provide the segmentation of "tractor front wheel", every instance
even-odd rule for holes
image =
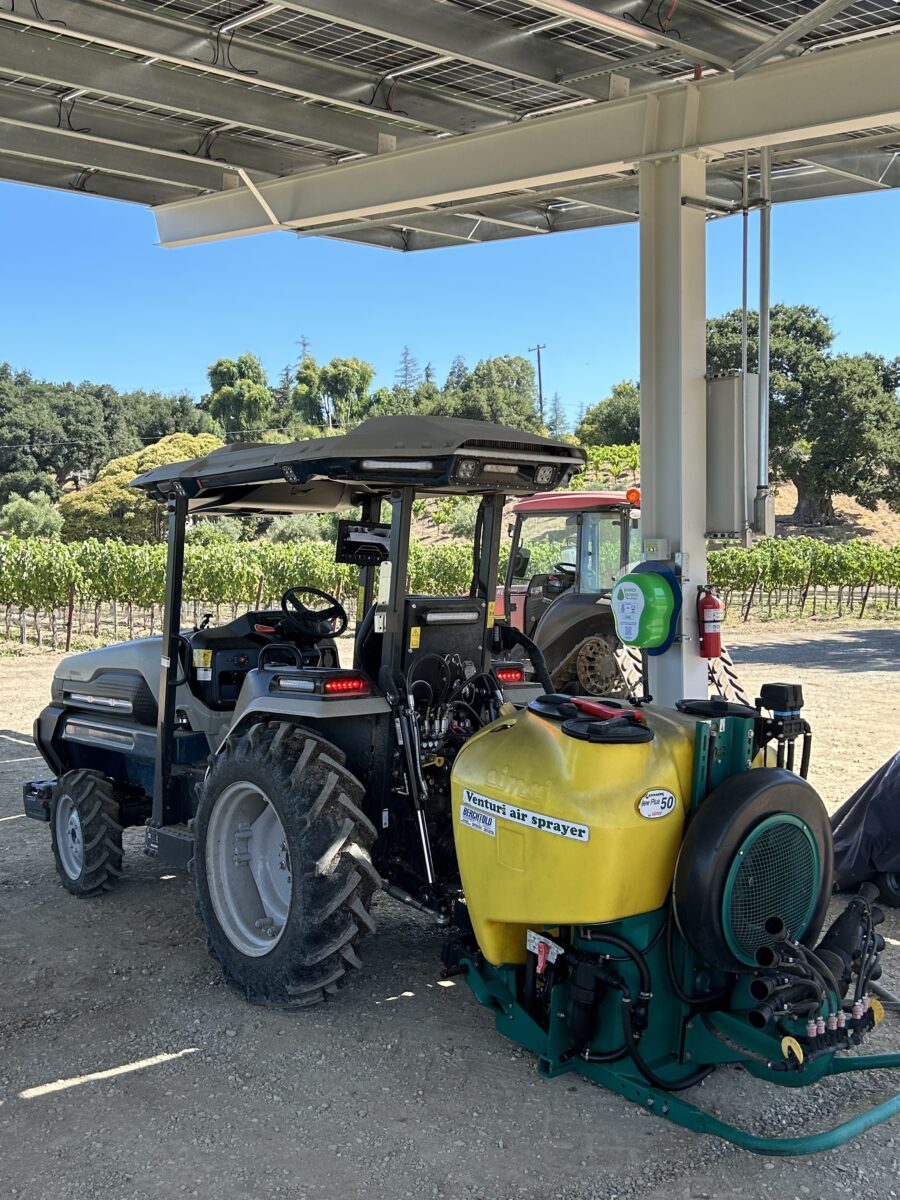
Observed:
[[[51,805],[51,840],[58,875],[64,887],[73,894],[83,898],[96,896],[109,889],[121,874],[123,854],[121,812],[111,782],[98,771],[77,768],[62,775],[54,786]]]
[[[345,767],[342,752],[316,735],[286,722],[263,722],[228,740],[206,777],[195,821],[195,870],[199,913],[206,928],[210,953],[219,961],[227,981],[253,1003],[295,1008],[315,1004],[336,992],[348,971],[361,965],[357,950],[364,936],[375,929],[368,905],[380,881],[369,854],[376,830],[362,811],[363,786]]]

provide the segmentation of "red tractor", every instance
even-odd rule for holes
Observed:
[[[504,585],[497,589],[496,614],[533,639],[543,651],[554,686],[559,690],[610,696],[638,694],[643,687],[643,667],[640,652],[622,647],[616,636],[610,601],[614,580],[641,557],[640,492],[636,486],[625,491],[578,491],[543,493],[521,500],[513,507],[514,522],[508,527],[512,540]],[[720,658],[710,662],[710,680],[714,693],[727,699],[747,702],[724,647]]]

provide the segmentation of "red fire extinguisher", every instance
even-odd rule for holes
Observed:
[[[722,599],[715,595],[709,588],[701,586],[698,591],[697,608],[699,631],[700,656],[709,659],[720,657],[722,644],[721,629],[725,614],[725,605]]]

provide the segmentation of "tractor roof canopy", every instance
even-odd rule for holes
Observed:
[[[601,511],[626,507],[639,507],[625,491],[576,491],[560,493],[541,493],[530,496],[518,502],[512,510],[517,514],[546,514],[558,512],[574,512]]]
[[[524,495],[564,485],[584,464],[586,455],[580,448],[539,435],[496,424],[453,418],[418,416],[390,416],[368,419],[347,434],[284,444],[233,444],[191,461],[160,466],[131,482],[159,502],[177,494],[188,496],[188,511],[241,514],[333,511],[354,505],[367,496],[409,486],[424,494],[461,494],[495,492]]]

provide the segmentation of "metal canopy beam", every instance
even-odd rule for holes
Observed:
[[[555,86],[566,76],[579,81],[565,84],[566,90],[604,100],[608,98],[608,81],[599,82],[579,77],[615,60],[608,56],[577,49],[558,41],[533,36],[525,29],[517,31],[508,22],[498,22],[435,0],[417,0],[413,5],[407,0],[286,0],[283,8],[346,24],[370,33],[524,79]]]
[[[375,153],[380,123],[376,121],[368,122],[338,110],[309,105],[288,98],[234,86],[218,80],[118,56],[86,46],[74,46],[61,40],[51,40],[24,32],[0,40],[0,70],[6,74],[117,97],[174,112],[184,113],[278,135],[287,135],[363,153]]]
[[[531,6],[555,13],[572,21],[605,30],[625,40],[644,45],[678,50],[681,57],[694,61],[729,68],[730,61],[712,48],[702,48],[666,33],[600,10],[575,0],[524,0]]]
[[[740,79],[723,76],[529,122],[306,174],[300,179],[276,180],[261,187],[280,222],[307,230],[356,218],[395,214],[411,208],[492,196],[516,189],[550,186],[608,175],[658,157],[689,151],[715,155],[766,145],[777,146],[900,122],[900,45],[890,40],[876,40],[818,55],[771,64]],[[173,245],[263,231],[256,205],[239,192],[169,205],[156,213],[162,243]]]
[[[502,105],[459,95],[439,94],[405,78],[403,86],[403,112],[373,106],[373,90],[383,75],[341,62],[328,62],[297,50],[240,36],[229,37],[229,58],[239,69],[214,61],[215,27],[157,10],[152,15],[116,0],[49,0],[54,9],[43,22],[34,17],[0,10],[0,23],[43,30],[54,38],[70,39],[148,57],[246,85],[250,82],[297,97],[336,105],[362,122],[368,109],[386,128],[423,126],[447,132],[465,132],[509,121],[509,112]]]
[[[223,126],[211,127],[205,123],[146,115],[81,98],[72,107],[65,105],[62,115],[62,130],[66,130],[66,112],[71,130],[86,129],[94,138],[124,144],[146,152],[165,151],[189,162],[201,158],[220,160],[219,166],[243,167],[259,178],[269,178],[321,166],[323,159],[284,142],[235,137]],[[0,119],[9,124],[30,124],[56,131],[60,128],[60,101],[44,92],[4,86],[0,90]]]
[[[54,129],[21,121],[13,122],[0,114],[0,149],[5,153],[71,166],[79,170],[90,169],[168,184],[194,191],[220,191],[223,181],[223,165],[212,160],[163,151],[156,151],[62,129]]]
[[[818,5],[806,13],[734,64],[735,75],[740,76],[775,57],[789,47],[794,45],[811,32],[853,4],[856,0],[822,0]]]

